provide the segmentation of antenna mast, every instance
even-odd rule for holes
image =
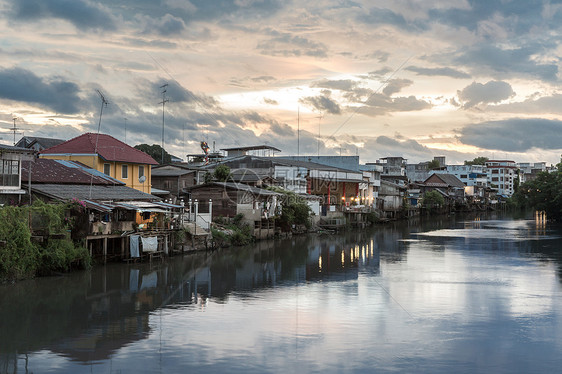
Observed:
[[[298,113],[297,122],[298,126],[297,135],[297,156],[300,156],[300,107],[298,107]]]
[[[100,97],[101,101],[99,120],[98,126],[95,146],[93,158],[92,168],[97,170],[96,165],[96,159],[100,130],[103,111],[104,106],[107,106],[109,103],[106,99],[102,92],[100,90],[96,89],[96,91]],[[89,198],[91,199],[92,192],[93,178],[94,174],[92,172],[91,178],[91,182],[89,194]]]
[[[162,150],[161,159],[161,164],[164,164],[164,137],[165,109],[165,103],[169,101],[170,100],[166,99],[166,94],[168,85],[167,83],[159,87],[162,89],[162,102],[159,103],[162,104],[162,142],[161,146]]]
[[[9,130],[13,132],[13,144],[15,147],[16,141],[16,132],[21,129],[16,127],[16,121],[18,118],[14,116],[13,119],[13,125],[12,129]]]

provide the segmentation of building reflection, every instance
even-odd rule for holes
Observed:
[[[416,227],[408,223],[389,224],[365,230],[355,230],[335,235],[305,235],[277,241],[261,241],[252,246],[232,248],[212,253],[200,253],[171,259],[162,263],[122,265],[116,264],[55,278],[43,278],[0,287],[0,371],[5,372],[25,372],[25,357],[35,352],[50,351],[75,362],[86,364],[111,358],[121,348],[147,338],[152,333],[150,319],[154,312],[168,308],[206,308],[210,299],[215,303],[227,302],[229,297],[241,297],[264,288],[288,287],[307,282],[338,282],[358,279],[363,274],[379,276],[381,263],[404,261],[410,249],[409,241],[417,231],[426,231],[440,225],[421,220]],[[517,251],[520,255],[537,257],[558,263],[559,275],[562,275],[562,255],[558,249],[562,241],[561,237],[554,237],[546,244],[540,240],[510,241],[499,238],[486,240],[486,248],[500,253]],[[480,250],[483,243],[462,238],[431,238],[434,248],[445,248],[446,242],[463,240],[466,250]],[[532,230],[549,235],[553,228],[539,219]],[[480,225],[479,219],[471,222],[473,228]]]

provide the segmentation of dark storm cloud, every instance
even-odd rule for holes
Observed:
[[[484,104],[493,103],[498,103],[512,97],[516,94],[508,83],[499,81],[491,81],[484,84],[474,82],[462,90],[457,92],[458,97],[464,108],[470,108],[482,103]]]
[[[65,20],[71,23],[77,28],[81,30],[90,30],[94,29],[101,30],[116,30],[116,20],[107,7],[100,5],[99,3],[85,0],[11,0],[12,8],[12,17],[17,20],[28,21],[34,21],[49,18],[53,18]]]
[[[465,144],[472,145],[482,148],[510,152],[526,152],[533,148],[539,148],[553,150],[558,149],[562,149],[562,121],[537,118],[527,119],[514,118],[514,119],[499,121],[493,121],[470,125],[461,129],[460,134],[460,141]]]
[[[470,78],[470,75],[461,71],[451,68],[446,67],[438,68],[427,68],[412,66],[410,66],[403,69],[414,72],[418,75],[431,76],[441,76],[462,79],[466,79]]]
[[[0,70],[0,97],[11,100],[36,104],[60,113],[71,114],[77,113],[81,110],[80,106],[81,102],[79,95],[80,89],[75,83],[66,81],[59,77],[54,77],[47,79],[42,78],[27,70],[19,68],[13,68]]]
[[[300,102],[317,110],[324,113],[337,114],[341,114],[341,107],[336,101],[329,97],[329,93],[322,96],[308,97],[299,99],[299,103]]]
[[[530,77],[534,77],[546,81],[557,81],[558,65],[555,63],[548,64],[537,62],[534,57],[542,54],[548,51],[546,46],[536,44],[520,47],[521,48],[504,49],[491,45],[483,45],[477,46],[463,53],[455,59],[455,62],[471,68],[474,72],[483,73],[489,72],[509,76],[518,76],[522,74]]]

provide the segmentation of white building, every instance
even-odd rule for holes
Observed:
[[[506,160],[490,160],[486,162],[488,185],[499,195],[510,197],[514,194],[514,187],[515,179],[518,178],[517,171],[517,165],[514,161]]]

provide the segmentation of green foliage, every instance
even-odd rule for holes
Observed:
[[[293,224],[298,225],[304,225],[307,229],[311,227],[310,218],[310,209],[305,199],[290,191],[288,191],[278,187],[269,187],[268,190],[269,190],[281,193],[285,195],[281,202],[282,207],[282,211],[281,215],[278,219],[278,223],[283,231],[290,231]]]
[[[427,208],[431,208],[440,207],[444,204],[444,197],[438,192],[434,190],[425,193],[422,200],[422,205]]]
[[[229,180],[230,178],[230,169],[228,166],[224,165],[218,165],[215,169],[213,175],[214,179],[221,182],[225,182]]]
[[[481,156],[475,158],[471,161],[465,160],[464,163],[466,165],[485,165],[485,164],[489,159],[486,157]]]
[[[562,221],[562,172],[558,171],[553,173],[543,172],[539,173],[536,178],[520,185],[517,191],[512,198],[515,205],[521,208],[531,208],[540,211],[545,211],[547,215],[548,219]]]
[[[133,147],[140,150],[149,155],[156,161],[160,164],[166,164],[171,162],[171,155],[164,150],[164,158],[162,161],[162,146],[155,144],[151,145],[145,144],[140,144]]]
[[[0,226],[0,240],[3,244],[0,248],[0,279],[20,279],[33,276],[34,275],[38,265],[37,259],[39,255],[38,247],[31,242],[31,233],[29,227],[29,209],[11,206],[0,208],[0,220],[2,223]]]
[[[211,173],[207,172],[204,175],[204,183],[208,183],[212,182],[213,178],[213,175]]]
[[[435,160],[431,160],[428,164],[428,167],[430,170],[439,169],[441,166],[439,162],[440,161],[433,159]]]
[[[233,245],[238,246],[245,245],[251,243],[254,239],[251,227],[246,223],[243,222],[244,214],[238,214],[232,218],[231,222],[224,225],[225,230],[231,233],[227,234],[226,232],[222,231],[212,228],[211,231],[213,237],[219,244],[219,246]]]
[[[0,280],[12,280],[32,277],[38,274],[48,274],[53,272],[68,271],[72,266],[89,267],[91,263],[90,257],[86,249],[73,243],[69,236],[73,221],[67,214],[72,205],[66,204],[46,204],[38,200],[31,206],[15,207],[11,206],[0,208],[0,221],[4,223],[0,227]],[[32,234],[40,236],[43,240],[36,242],[32,240]]]

